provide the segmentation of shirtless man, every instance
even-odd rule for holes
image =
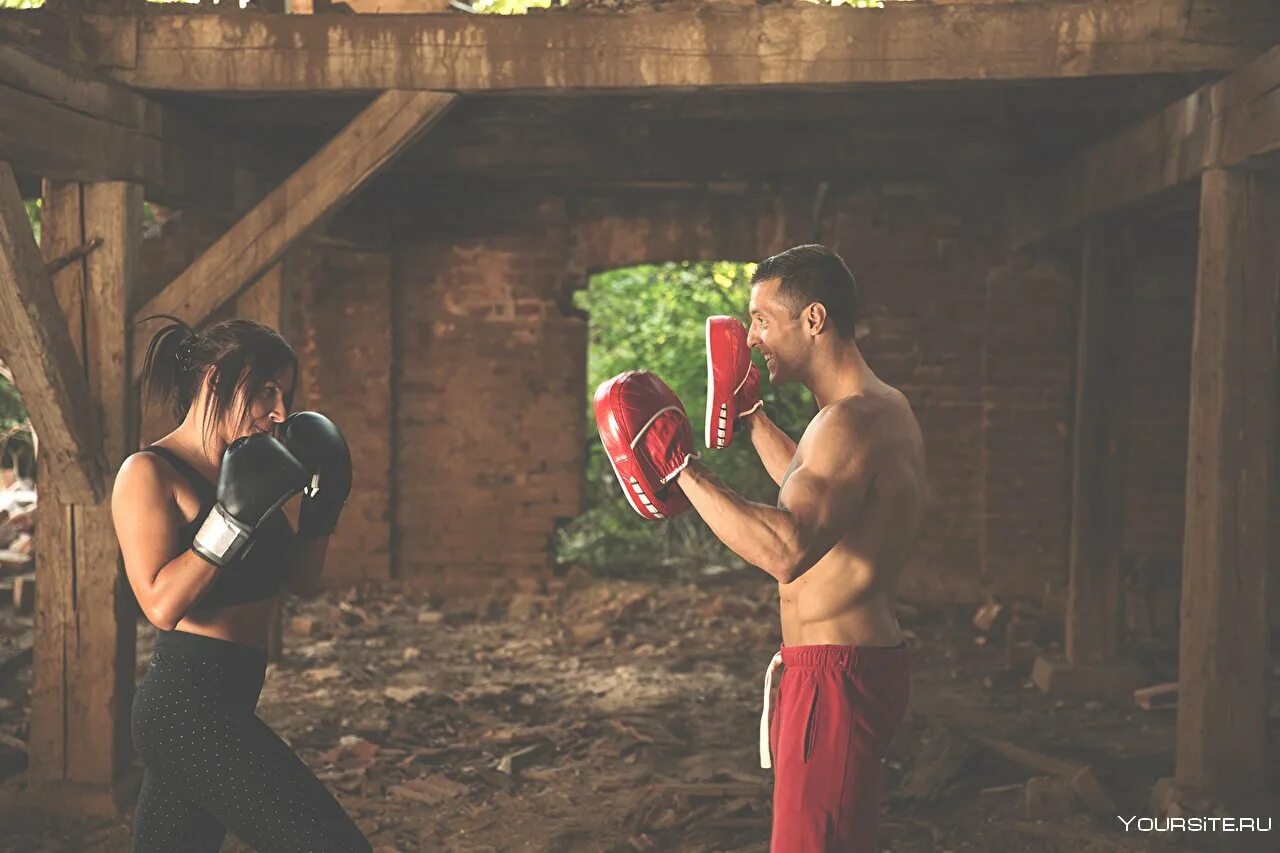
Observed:
[[[694,455],[686,417],[674,394],[644,390],[650,409],[640,409],[630,456],[645,455],[658,472],[652,484],[612,452],[604,421],[600,430],[625,490],[652,492],[644,497],[668,517],[690,502],[725,545],[778,581],[783,644],[767,670],[761,730],[761,766],[776,764],[772,853],[873,852],[882,784],[881,760],[906,710],[910,659],[892,608],[897,579],[917,540],[925,496],[924,448],[919,426],[904,395],[874,376],[853,338],[859,303],[854,279],[840,257],[821,245],[798,246],[761,262],[753,278],[748,333],[732,318],[714,318],[708,323],[709,397],[707,441],[714,448],[727,446],[734,432],[746,430],[767,471],[781,487],[777,507],[748,501],[724,485]],[[765,356],[772,384],[801,381],[821,407],[797,444],[769,420],[759,405],[758,380],[747,346]],[[784,668],[774,702],[770,685],[777,666]]]

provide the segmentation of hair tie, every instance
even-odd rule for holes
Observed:
[[[193,356],[195,347],[197,343],[197,335],[192,331],[178,347],[175,353],[175,358],[177,362],[179,369],[183,374],[190,373],[193,368]]]

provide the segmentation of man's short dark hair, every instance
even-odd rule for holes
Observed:
[[[819,244],[806,244],[789,249],[766,259],[758,265],[752,278],[752,285],[768,280],[779,279],[779,298],[790,311],[793,319],[798,318],[805,307],[816,302],[824,305],[829,319],[841,337],[852,337],[859,312],[859,301],[856,281],[845,263],[837,253]]]

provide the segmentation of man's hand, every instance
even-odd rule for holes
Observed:
[[[752,362],[746,329],[736,318],[725,316],[712,316],[706,322],[706,340],[708,375],[705,439],[708,449],[724,449],[730,445],[741,419],[761,408],[759,371]]]
[[[628,371],[602,383],[595,394],[594,409],[597,426],[607,455],[628,501],[639,514],[650,519],[671,518],[688,509],[689,503],[674,479],[695,457],[691,427],[682,404],[677,395],[658,377],[646,371]]]

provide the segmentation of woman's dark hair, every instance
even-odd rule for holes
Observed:
[[[210,371],[211,398],[205,413],[204,434],[208,437],[225,416],[233,413],[237,423],[243,423],[251,396],[268,381],[291,369],[296,380],[298,361],[293,349],[277,331],[254,321],[237,319],[220,322],[199,333],[184,322],[170,315],[156,315],[142,320],[165,319],[173,321],[153,335],[146,351],[142,380],[150,400],[169,405],[177,421],[185,418]],[[286,405],[291,405],[293,390],[283,389]],[[231,410],[241,392],[239,412]]]
[[[816,302],[823,304],[832,323],[839,335],[846,338],[853,337],[860,310],[858,288],[854,277],[841,257],[827,247],[817,244],[807,244],[794,247],[764,260],[757,266],[752,279],[752,285],[775,278],[780,281],[777,297],[790,310],[792,319],[798,318],[805,307]]]

